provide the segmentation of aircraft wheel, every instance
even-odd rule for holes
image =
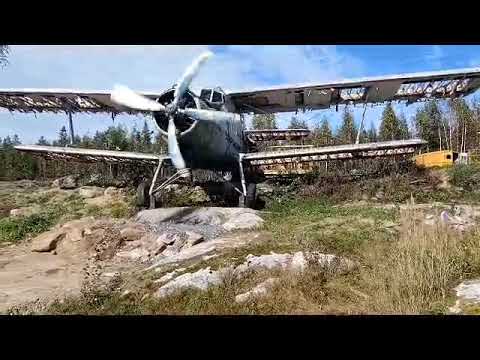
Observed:
[[[142,207],[146,206],[150,206],[150,201],[149,190],[151,183],[150,181],[146,180],[142,180],[138,186],[137,189],[136,200],[137,206],[141,206]]]
[[[254,183],[249,183],[247,186],[247,196],[245,197],[241,194],[239,201],[239,206],[242,207],[250,208],[254,208],[256,204],[256,184]]]

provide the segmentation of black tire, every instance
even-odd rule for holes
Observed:
[[[150,204],[149,187],[150,189],[150,181],[146,180],[142,180],[138,186],[137,189],[136,200],[137,206],[146,207],[144,206],[148,207]]]
[[[254,183],[249,183],[247,186],[247,195],[245,198],[242,194],[239,200],[239,206],[242,207],[250,208],[254,209],[256,204],[256,184]]]

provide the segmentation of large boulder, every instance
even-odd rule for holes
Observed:
[[[263,225],[263,219],[259,216],[257,211],[246,208],[201,207],[196,208],[186,207],[176,207],[174,208],[166,208],[147,210],[142,211],[137,214],[136,221],[146,223],[153,226],[159,225],[161,223],[169,222],[177,224],[202,225],[216,226],[223,230],[230,231],[240,229],[252,229]]]
[[[49,252],[55,249],[59,241],[63,240],[65,237],[65,231],[59,230],[51,230],[40,235],[36,237],[32,240],[31,249],[34,252]]]

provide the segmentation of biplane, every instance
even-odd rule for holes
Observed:
[[[238,196],[240,206],[252,207],[256,199],[256,185],[263,180],[261,167],[265,165],[348,159],[357,159],[413,153],[425,143],[422,139],[415,139],[370,143],[357,143],[345,145],[318,147],[304,147],[279,150],[256,151],[256,144],[263,141],[294,139],[307,137],[310,131],[302,129],[247,130],[245,123],[245,115],[318,110],[342,105],[369,104],[381,104],[387,102],[403,102],[408,104],[438,98],[455,98],[471,94],[480,87],[480,68],[462,69],[364,78],[323,83],[294,85],[237,91],[225,91],[219,87],[202,89],[198,95],[188,89],[200,68],[212,54],[204,53],[194,60],[176,84],[166,91],[155,93],[134,91],[125,86],[116,85],[112,91],[91,91],[67,89],[0,89],[0,106],[11,111],[65,113],[69,116],[70,138],[74,138],[72,115],[78,113],[151,114],[168,146],[168,154],[150,154],[116,151],[32,145],[22,145],[15,147],[19,151],[52,159],[68,159],[78,161],[101,161],[113,163],[145,163],[157,166],[152,179],[143,188],[150,199],[150,205],[154,206],[153,196],[167,185],[180,179],[191,179],[193,168],[226,172],[225,181]],[[165,166],[173,166],[176,172],[157,186],[159,170]]]

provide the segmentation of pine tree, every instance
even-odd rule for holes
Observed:
[[[445,141],[443,125],[444,123],[443,115],[436,100],[431,100],[425,104],[425,106],[417,110],[414,120],[418,136],[428,142],[428,147],[430,151],[439,150],[440,146],[440,142],[442,142],[442,148],[445,148]]]
[[[0,45],[0,66],[4,66],[8,64],[8,63],[9,45]]]
[[[400,133],[400,139],[408,139],[412,136],[411,135],[406,117],[405,116],[403,113],[401,113],[398,118],[399,119]]]
[[[478,147],[480,139],[479,133],[480,129],[480,125],[478,121],[478,117],[476,117],[474,112],[468,105],[464,99],[456,99],[449,101],[448,106],[454,122],[452,132],[452,148],[459,152],[462,151],[462,143],[465,150],[466,150]],[[447,121],[445,127],[450,128]]]
[[[153,152],[157,154],[163,154],[167,153],[167,145],[165,141],[162,137],[162,134],[159,132],[157,132],[155,136],[154,141],[152,145],[152,152]]]
[[[21,143],[18,135],[16,134],[14,134],[12,142],[13,146],[20,145]]]
[[[136,126],[134,126],[131,133],[130,138],[130,144],[131,150],[136,151],[140,151],[141,145],[142,140],[141,135]]]
[[[95,148],[95,144],[93,139],[87,134],[85,134],[82,138],[81,140],[80,147],[85,148]]]
[[[44,136],[41,136],[38,141],[37,144],[38,145],[42,145],[46,146],[50,145],[48,141],[46,140]]]
[[[306,119],[300,119],[296,116],[292,116],[292,117],[288,126],[288,129],[308,129],[308,125],[305,120]]]
[[[276,129],[277,127],[276,121],[275,114],[257,114],[253,116],[252,121],[252,128],[256,130],[263,129]]]
[[[13,144],[11,139],[10,136],[8,136],[3,139],[3,150],[8,150],[12,148],[12,144]]]
[[[337,136],[338,139],[341,144],[351,144],[355,143],[356,139],[357,131],[356,124],[355,126],[353,115],[346,106],[342,118],[342,123],[338,131]]]
[[[150,151],[152,143],[152,133],[150,130],[146,121],[144,121],[144,125],[141,134],[141,151],[146,152]]]
[[[380,141],[398,140],[402,138],[402,131],[399,119],[396,115],[392,105],[388,103],[385,108],[382,114],[380,126],[379,131],[379,137]]]
[[[313,141],[315,145],[329,145],[333,144],[333,136],[331,128],[329,123],[327,119],[323,118],[321,122],[320,126],[316,126],[313,131],[313,137],[314,141]]]
[[[120,125],[116,127],[113,126],[109,127],[105,133],[105,141],[104,145],[106,149],[111,150],[117,150],[124,151],[128,150],[129,142],[127,136],[127,131]]]
[[[367,136],[368,142],[377,142],[378,140],[377,131],[373,123],[371,121],[370,128],[367,133]]]
[[[63,127],[60,129],[58,141],[57,140],[56,145],[61,146],[65,146],[69,144],[69,138],[65,126],[61,126]]]

